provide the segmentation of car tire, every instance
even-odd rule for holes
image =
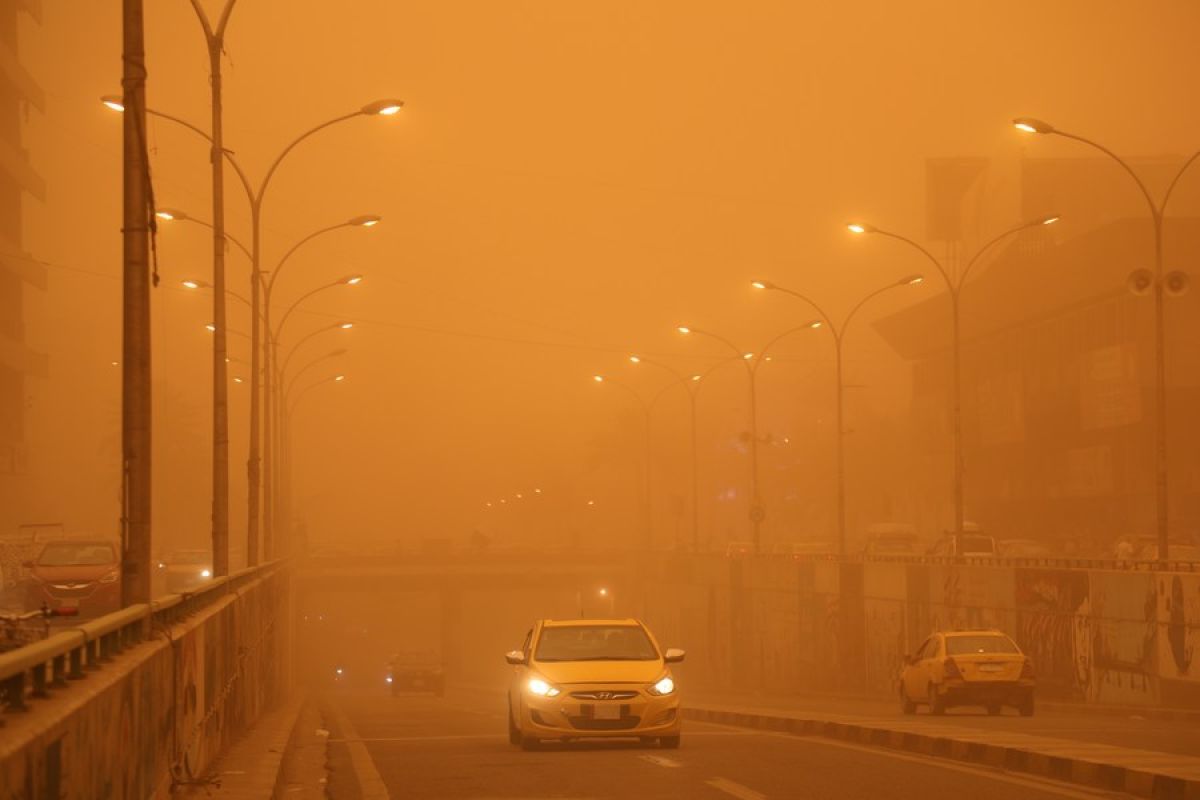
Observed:
[[[510,744],[517,746],[523,746],[523,736],[519,728],[516,724],[513,718],[512,710],[510,704],[508,716],[508,737]]]
[[[936,686],[931,682],[928,686],[927,691],[928,703],[930,714],[939,716],[944,715],[946,708],[944,698],[940,697],[936,690]]]
[[[675,735],[673,736],[667,736],[659,737],[659,744],[662,749],[679,749],[681,742],[681,735]]]
[[[1001,705],[997,704],[990,704],[986,706],[986,711],[989,716],[998,716],[1001,712]]]
[[[1024,699],[1018,708],[1019,714],[1023,717],[1030,717],[1034,716],[1035,710],[1035,705],[1033,695],[1031,694]]]
[[[902,714],[907,715],[912,715],[916,713],[917,704],[909,698],[902,683],[899,688],[899,697]]]

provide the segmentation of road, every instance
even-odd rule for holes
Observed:
[[[1009,800],[1019,792],[1023,799],[1111,797],[1115,795],[970,765],[814,737],[803,737],[698,723],[687,724],[681,749],[665,750],[628,743],[550,745],[537,752],[524,752],[506,742],[502,695],[451,690],[445,698],[410,695],[391,697],[382,692],[359,690],[325,695],[326,718],[332,727],[330,796],[335,800],[350,800],[357,797],[390,797],[458,800],[492,798],[661,798],[762,800],[766,798],[897,798],[968,797],[972,800]],[[354,772],[364,779],[365,793],[348,777]]]

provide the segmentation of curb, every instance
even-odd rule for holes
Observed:
[[[1161,772],[1044,753],[1022,747],[987,743],[872,725],[784,715],[766,714],[691,706],[683,709],[685,719],[799,735],[815,735],[867,745],[907,751],[922,755],[978,764],[1013,772],[1019,772],[1111,791],[1118,791],[1156,800],[1200,800],[1200,780],[1191,780]]]

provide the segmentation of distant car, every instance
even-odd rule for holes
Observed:
[[[772,545],[770,553],[774,556],[797,558],[808,555],[828,554],[832,552],[830,545],[824,542],[812,541],[808,542],[788,542],[776,543]]]
[[[75,614],[86,617],[98,616],[118,610],[121,605],[121,575],[117,548],[111,540],[64,540],[52,541],[44,545],[36,559],[24,564],[29,573],[27,582],[26,605],[30,610],[46,606],[52,610],[74,610]]]
[[[195,591],[211,581],[213,576],[212,558],[209,551],[200,549],[180,550],[169,554],[158,562],[158,567],[165,577],[165,591],[170,594],[178,594]]]
[[[445,694],[445,669],[441,658],[432,651],[409,651],[395,654],[389,661],[385,681],[393,695],[399,694],[401,690],[420,692],[430,692],[439,697]]]
[[[510,743],[534,750],[543,739],[564,741],[603,738],[635,738],[671,749],[680,746],[682,721],[678,690],[669,665],[683,661],[685,651],[674,649],[661,650],[645,625],[634,619],[539,620],[528,633],[521,649],[510,652],[504,658],[514,668],[508,695],[508,726]]]
[[[953,532],[948,532],[929,549],[929,554],[941,556],[983,558],[993,558],[997,556],[997,547],[995,539],[991,536],[964,531],[961,537],[956,537]]]
[[[919,553],[920,540],[915,528],[911,525],[900,523],[880,523],[869,526],[866,531],[866,540],[863,551],[865,555],[915,555]]]
[[[984,706],[990,716],[999,714],[1003,706],[1014,706],[1022,716],[1033,716],[1035,680],[1032,664],[1012,639],[998,630],[976,630],[972,631],[934,632],[913,655],[907,657],[900,676],[898,690],[903,714],[914,714],[919,703],[927,705],[931,714],[940,715],[948,708],[958,706]]]
[[[745,557],[755,555],[755,550],[754,543],[749,541],[732,541],[727,544],[725,555],[728,557]]]
[[[1054,556],[1054,551],[1049,546],[1036,540],[1028,539],[1005,539],[997,542],[998,555],[1007,558],[1041,558]]]

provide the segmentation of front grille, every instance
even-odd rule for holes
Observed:
[[[638,693],[635,691],[606,691],[597,690],[593,691],[588,691],[572,692],[570,697],[583,700],[601,701],[614,700],[625,700],[637,697]]]
[[[610,719],[598,720],[590,717],[576,716],[568,717],[570,723],[575,729],[584,730],[627,730],[636,728],[640,721],[640,717],[634,716],[627,716],[617,719]]]

